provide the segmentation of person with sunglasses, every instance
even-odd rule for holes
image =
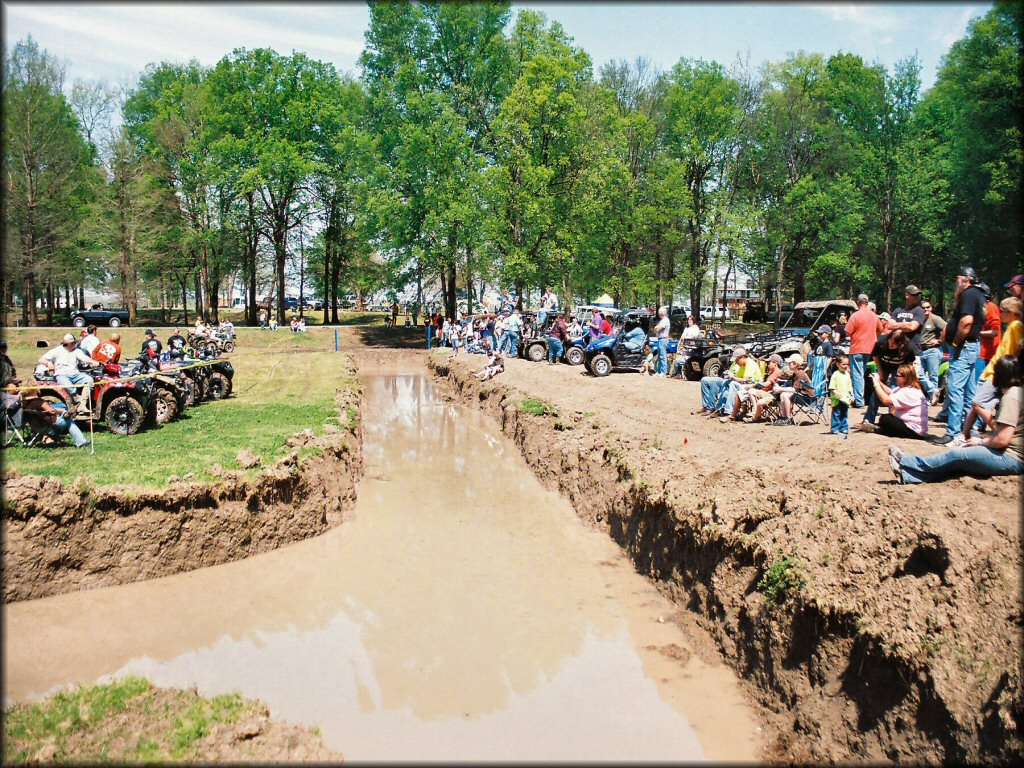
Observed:
[[[920,362],[922,370],[922,380],[923,388],[927,391],[931,391],[930,404],[935,406],[939,397],[938,378],[938,373],[942,358],[942,345],[946,322],[942,317],[935,313],[930,300],[923,300],[920,307],[924,313],[925,320],[922,326],[919,340],[921,347]]]
[[[913,364],[906,363],[899,366],[895,374],[896,386],[891,388],[882,380],[878,373],[873,373],[871,377],[875,396],[880,404],[887,406],[891,409],[891,413],[879,415],[877,424],[862,426],[862,430],[874,432],[891,437],[918,439],[926,439],[928,435],[928,402],[922,390]]]

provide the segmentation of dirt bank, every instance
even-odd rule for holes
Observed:
[[[1018,758],[1022,747],[1020,486],[1016,479],[958,480],[933,486],[903,487],[894,482],[885,461],[886,439],[858,433],[846,441],[827,435],[827,428],[721,424],[690,414],[700,405],[697,383],[648,379],[630,373],[596,380],[577,368],[511,361],[500,378],[483,384],[468,374],[484,366],[481,356],[463,356],[449,362],[450,349],[432,352],[429,364],[459,398],[493,414],[543,481],[568,496],[581,518],[604,529],[626,550],[636,565],[714,636],[722,653],[771,713],[780,734],[774,751],[784,758],[819,761],[1001,761]],[[919,443],[904,447],[926,453],[940,449]]]
[[[267,705],[233,694],[204,698],[194,690],[156,688],[141,678],[125,678],[116,682],[63,692],[29,705],[17,705],[4,713],[4,763],[9,765],[28,764],[179,762],[275,762],[308,761],[340,763],[344,756],[326,747],[317,732],[289,723],[271,721]]]
[[[5,477],[3,516],[4,599],[9,602],[152,578],[242,558],[316,535],[342,522],[354,503],[357,482],[362,473],[361,427],[358,389],[337,392],[338,424],[328,425],[320,438],[304,431],[288,439],[291,452],[275,464],[257,472],[223,471],[217,482],[195,482],[182,478],[163,491],[125,486],[94,487],[82,477],[67,486],[55,478],[9,475]]]

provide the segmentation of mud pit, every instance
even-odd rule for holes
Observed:
[[[894,482],[885,462],[886,439],[857,433],[846,442],[827,435],[828,426],[781,428],[716,422],[690,414],[700,406],[697,383],[648,379],[632,373],[596,380],[578,368],[509,361],[506,373],[483,385],[468,374],[483,367],[482,357],[431,352],[431,364],[461,400],[495,415],[538,476],[571,500],[578,514],[621,544],[637,566],[714,636],[722,655],[752,687],[781,733],[772,753],[801,760],[1000,761],[1019,757],[1021,746],[1021,494],[1018,478],[962,479],[931,486],[903,487]],[[757,583],[786,556],[802,583],[775,606],[767,605]],[[902,440],[905,450],[935,451],[939,448]]]
[[[582,525],[568,503],[534,479],[515,446],[503,438],[492,419],[443,401],[408,358],[367,351],[360,366],[393,373],[364,379],[365,474],[351,521],[322,535],[243,560],[157,579],[8,605],[6,697],[22,701],[61,685],[140,673],[160,686],[196,686],[204,696],[234,690],[265,701],[276,718],[320,727],[326,746],[342,751],[348,760],[635,760],[758,759],[763,743],[757,721],[731,671],[704,659],[671,618],[678,609],[634,569],[612,540]]]

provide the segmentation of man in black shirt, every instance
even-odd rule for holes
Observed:
[[[142,344],[141,353],[151,352],[151,357],[158,357],[162,348],[162,343],[156,338],[155,333],[150,329],[145,330],[145,338]]]
[[[183,358],[185,354],[186,340],[180,333],[179,329],[175,328],[173,333],[168,339],[168,348],[171,359],[179,359]]]
[[[986,317],[986,300],[984,295],[977,287],[978,277],[973,268],[966,266],[959,269],[957,277],[956,302],[945,329],[945,339],[952,347],[947,375],[947,386],[948,412],[945,435],[935,442],[942,444],[950,443],[961,431],[965,415],[965,408],[969,409],[974,397],[976,382],[974,367],[980,351],[980,333]]]
[[[926,319],[925,314],[921,306],[921,291],[916,285],[908,285],[905,289],[905,308],[894,310],[892,317],[887,327],[887,331],[902,330],[914,353],[919,356],[921,352],[921,344],[920,340],[921,330]]]

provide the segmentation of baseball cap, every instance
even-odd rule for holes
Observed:
[[[887,312],[883,312],[879,315],[880,319],[886,320],[890,320],[891,319],[891,315]]]
[[[153,330],[152,329],[148,329],[143,333],[146,335],[155,335]]]
[[[732,359],[735,360],[739,358],[748,354],[746,348],[741,345],[736,347],[735,347],[732,353]]]
[[[794,363],[798,365],[803,365],[804,361],[802,357],[799,353],[795,353],[788,358],[787,359],[787,363]]]
[[[76,338],[70,333],[68,333],[63,336],[62,344],[76,343]]]
[[[1024,285],[1024,274],[1019,274],[1014,277],[1002,287],[1009,288],[1015,285]]]
[[[820,334],[825,333],[831,333],[831,327],[826,324],[822,324],[817,328],[816,333]]]
[[[768,358],[768,362],[774,362],[776,365],[781,366],[783,362],[781,355],[772,353]]]
[[[857,298],[857,304],[866,304],[870,302],[868,295],[864,293],[860,293]]]
[[[6,349],[7,347],[7,343],[6,339],[0,339],[0,349]]]
[[[910,284],[905,289],[905,293],[912,295],[920,295],[921,293],[920,289],[916,285]]]

